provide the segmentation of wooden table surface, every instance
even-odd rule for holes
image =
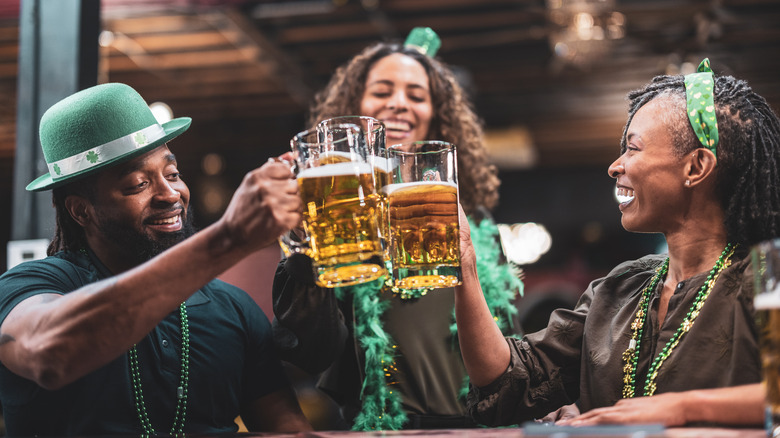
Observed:
[[[670,438],[767,438],[767,433],[763,429],[747,428],[664,428],[658,425],[637,426],[601,426],[574,428],[570,427],[550,426],[545,429],[516,427],[505,428],[444,429],[362,432],[340,431],[318,431],[294,434],[244,433],[236,434],[236,438],[251,437],[350,438],[359,437],[410,437],[443,438],[523,438],[539,437],[560,438],[576,437],[589,438],[653,438],[657,437]]]

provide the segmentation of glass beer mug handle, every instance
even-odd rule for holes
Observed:
[[[303,229],[294,229],[282,235],[278,239],[279,244],[286,258],[294,254],[301,254],[308,255],[308,239]],[[298,175],[299,167],[297,161],[293,160],[289,160],[279,157],[271,157],[267,160],[270,162],[276,162],[283,163],[289,166],[294,175]]]

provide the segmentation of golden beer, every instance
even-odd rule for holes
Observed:
[[[383,247],[386,247],[386,237],[389,233],[387,214],[387,200],[386,194],[382,192],[382,188],[390,183],[391,177],[387,170],[388,166],[388,161],[385,157],[371,156],[368,158],[372,162],[374,179],[373,184],[376,190],[378,196],[377,213],[377,220],[380,233],[380,241]],[[353,162],[348,153],[338,151],[328,151],[319,158],[319,165]]]
[[[378,224],[380,232],[380,238],[385,250],[385,257],[386,261],[390,259],[389,246],[389,238],[390,232],[388,220],[388,204],[387,193],[383,188],[390,184],[391,176],[388,166],[388,161],[386,158],[373,156],[372,158],[373,162],[374,182],[379,197],[378,214]]]
[[[397,287],[408,289],[449,287],[460,284],[458,201],[457,188],[454,183],[439,181],[421,181],[408,183],[392,184],[384,188],[388,198],[388,204],[391,247],[393,263],[393,276]]]
[[[763,375],[763,380],[766,392],[767,410],[774,428],[780,425],[780,292],[759,294],[755,298],[756,320],[760,335],[760,347]]]
[[[301,199],[304,205],[303,220],[306,232],[309,237],[310,254],[317,269],[317,284],[324,287],[345,286],[373,280],[385,274],[382,246],[378,232],[379,198],[374,189],[374,178],[370,163],[341,162],[302,170],[297,177]]]
[[[332,164],[351,162],[352,160],[349,153],[345,152],[335,151],[328,151],[320,156],[318,163],[321,166]]]

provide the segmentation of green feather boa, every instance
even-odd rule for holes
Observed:
[[[344,300],[346,289],[352,294],[355,316],[355,334],[365,354],[365,378],[361,392],[361,412],[356,416],[352,430],[358,431],[383,430],[399,430],[408,419],[402,405],[402,396],[386,379],[391,373],[388,367],[392,367],[394,362],[393,340],[384,330],[382,315],[390,304],[389,300],[381,298],[385,279],[381,278],[372,282],[347,288],[335,288],[337,299]],[[485,219],[476,225],[470,217],[471,237],[477,256],[476,264],[481,286],[490,310],[499,327],[505,334],[513,328],[512,320],[517,311],[512,302],[518,292],[522,296],[523,286],[518,269],[512,265],[503,262],[498,229],[493,220]],[[403,291],[402,298],[417,298],[425,292],[416,294],[411,291]],[[464,400],[468,390],[468,377],[460,393]],[[457,325],[453,321],[450,329],[456,343]]]
[[[381,294],[385,279],[383,277],[375,281],[350,287],[353,298],[355,323],[354,332],[365,354],[365,378],[361,392],[361,410],[354,420],[353,430],[359,431],[380,430],[400,430],[407,418],[401,402],[401,394],[387,385],[385,374],[389,374],[388,369],[394,362],[394,354],[392,350],[393,341],[384,330],[382,315],[390,304],[390,300],[382,299]],[[337,299],[343,300],[344,296],[343,288],[336,288]]]

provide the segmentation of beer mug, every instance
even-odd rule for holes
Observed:
[[[323,120],[317,124],[317,128],[326,138],[343,129],[344,126],[355,125],[360,128],[360,135],[357,142],[365,145],[369,153],[369,161],[373,167],[374,183],[379,198],[378,219],[379,223],[380,237],[383,247],[387,252],[387,238],[389,231],[387,220],[387,201],[386,196],[382,188],[388,184],[390,180],[386,154],[386,127],[380,120],[367,116],[340,116]],[[389,253],[385,252],[386,260],[389,261]]]
[[[442,288],[461,284],[459,225],[456,151],[453,144],[440,141],[419,141],[389,146],[387,156],[392,168],[391,183],[382,189],[387,193],[389,234],[393,286],[403,289]]]
[[[756,320],[759,331],[763,377],[767,400],[766,409],[766,425],[769,436],[778,436],[780,432],[780,239],[774,239],[757,244],[751,249],[752,267],[754,278],[754,305],[756,312]]]
[[[305,238],[299,242],[286,235],[280,239],[281,247],[288,257],[295,253],[306,254],[312,258],[315,271],[315,282],[320,286],[329,288],[352,285],[375,280],[387,273],[383,260],[383,251],[378,230],[379,198],[375,188],[373,173],[367,148],[359,143],[360,127],[353,125],[342,125],[340,129],[327,136],[315,128],[298,133],[291,141],[300,196],[303,204],[303,223]]]

